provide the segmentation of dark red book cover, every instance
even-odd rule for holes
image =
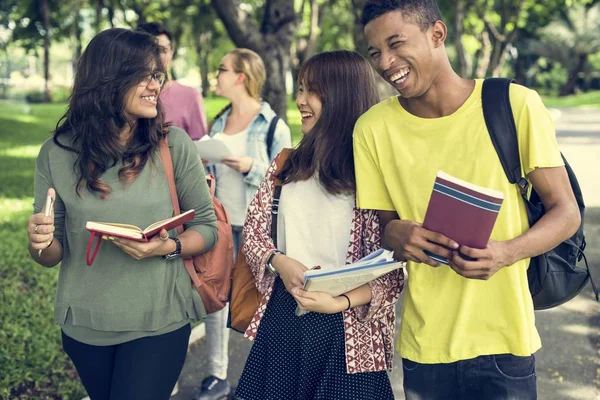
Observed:
[[[503,200],[502,192],[484,188],[466,182],[439,171],[436,178],[423,224],[424,229],[440,233],[462,245],[474,248],[486,248]]]

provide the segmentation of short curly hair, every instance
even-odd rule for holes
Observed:
[[[412,22],[419,26],[423,31],[427,29],[436,22],[442,19],[437,3],[433,0],[368,0],[363,8],[361,22],[364,26],[373,20],[387,13],[395,11],[400,11],[404,17],[408,18]]]

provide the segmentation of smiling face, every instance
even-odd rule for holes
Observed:
[[[321,100],[317,94],[311,91],[309,87],[303,82],[299,85],[296,100],[296,105],[301,114],[301,123],[302,121],[301,130],[302,134],[305,135],[310,132],[315,125],[321,115],[322,105]]]
[[[445,37],[445,25],[439,20],[424,31],[419,25],[404,18],[400,11],[393,11],[384,14],[370,21],[365,27],[365,34],[369,44],[368,51],[379,74],[399,91],[402,97],[411,98],[423,96],[429,89],[439,73],[441,60],[440,51],[445,52],[443,45]]]
[[[130,121],[134,121],[140,118],[145,118],[150,119],[156,117],[158,113],[157,108],[158,101],[157,103],[159,93],[160,93],[162,81],[164,81],[164,74],[161,72],[155,72],[142,80],[139,84],[130,88],[125,98],[125,108],[124,112]]]

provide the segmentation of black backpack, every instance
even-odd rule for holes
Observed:
[[[539,310],[551,308],[569,301],[580,293],[589,280],[597,300],[600,301],[599,292],[592,279],[584,252],[586,244],[583,229],[584,211],[585,207],[580,187],[574,173],[564,156],[561,154],[581,215],[581,225],[573,236],[547,252],[531,259],[527,273],[529,286],[535,309]],[[526,206],[530,226],[534,225],[546,212],[538,194],[532,189],[528,198],[529,182],[522,176],[517,133],[509,98],[509,86],[515,80],[502,78],[491,78],[484,81],[482,92],[482,102],[484,118],[492,141],[508,179],[512,184],[517,184]],[[577,267],[577,262],[583,260],[585,264],[585,269]]]
[[[272,119],[269,125],[269,126],[266,138],[266,146],[268,158],[271,159],[272,154],[271,153],[271,148],[273,143],[275,130],[278,122],[280,118],[276,115]]]

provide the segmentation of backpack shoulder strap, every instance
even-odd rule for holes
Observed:
[[[271,210],[272,217],[271,222],[271,236],[276,248],[277,246],[277,225],[278,215],[279,201],[281,193],[282,187],[282,183],[277,174],[274,183],[274,193],[272,205]],[[287,148],[282,150],[275,160],[276,164],[276,168],[275,172],[279,173],[284,165],[289,156],[291,152],[291,149]]]
[[[519,183],[520,187],[526,180],[521,176],[521,167],[517,132],[510,103],[509,92],[510,84],[516,81],[512,79],[502,78],[489,78],[484,81],[482,91],[482,103],[484,119],[493,144],[495,148],[506,175],[509,181],[514,184]]]
[[[165,175],[166,175],[170,193],[171,200],[175,215],[181,214],[178,199],[175,184],[174,169],[171,154],[168,145],[168,136],[164,136],[166,137],[161,141],[160,146],[160,151],[162,163],[165,170]]]
[[[175,215],[181,214],[175,184],[175,179],[172,159],[168,144],[168,137],[167,134],[161,142],[160,147],[161,158],[169,187],[171,199]],[[186,258],[184,261],[185,268],[192,281],[193,286],[197,288],[201,286],[201,282],[197,275],[191,258]],[[183,234],[183,226],[179,225],[177,228],[178,234]]]
[[[275,115],[270,122],[266,138],[266,143],[267,153],[270,160],[271,158],[271,149],[274,139],[274,135],[276,128],[278,122],[280,118],[276,115]]]

